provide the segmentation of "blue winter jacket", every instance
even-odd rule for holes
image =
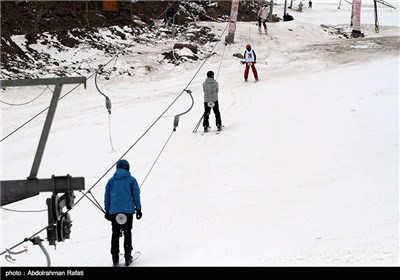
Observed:
[[[131,176],[130,172],[122,168],[118,168],[114,174],[112,178],[110,178],[106,186],[105,196],[104,198],[105,212],[110,215],[112,214],[121,213],[134,214],[136,210],[141,210],[140,194],[140,190],[137,182],[135,178]]]

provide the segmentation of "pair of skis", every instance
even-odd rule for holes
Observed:
[[[119,263],[116,267],[126,266],[127,267],[132,266],[135,261],[140,257],[141,253],[140,251],[136,251],[132,256],[132,260],[130,264],[128,265],[125,264],[125,259],[124,254],[120,253],[119,256],[120,256]]]
[[[215,130],[211,131],[209,129],[206,133],[206,131],[204,131],[200,134],[203,135],[207,134],[211,132],[213,132],[217,135],[226,127],[222,126],[219,130],[213,131]]]
[[[202,120],[203,120],[204,116],[204,114],[203,114],[198,122],[195,127],[193,131],[191,132],[196,133],[200,125]],[[214,130],[215,134],[219,134],[225,127],[223,126],[222,125],[220,130],[215,131]],[[210,131],[205,132],[205,131],[200,134],[203,135],[210,132]]]

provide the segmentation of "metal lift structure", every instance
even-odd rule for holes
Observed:
[[[72,223],[68,212],[63,214],[62,210],[65,206],[69,210],[73,208],[74,204],[74,190],[84,190],[85,186],[84,177],[73,177],[69,175],[63,176],[54,176],[42,179],[37,178],[38,172],[58,103],[63,84],[79,84],[83,83],[86,89],[86,77],[78,77],[46,78],[38,79],[0,80],[0,86],[3,88],[8,87],[31,86],[54,85],[55,87],[46,118],[34,159],[30,174],[25,180],[8,180],[0,181],[0,186],[1,206],[29,198],[37,195],[41,192],[52,192],[52,197],[45,200],[48,207],[48,217],[47,238],[50,245],[55,245],[57,241],[63,241],[70,236]]]

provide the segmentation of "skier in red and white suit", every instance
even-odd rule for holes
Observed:
[[[245,72],[244,73],[244,80],[247,82],[249,72],[249,68],[251,67],[255,80],[258,81],[258,75],[257,71],[255,67],[256,59],[256,55],[254,51],[254,50],[251,49],[251,45],[249,43],[247,46],[246,44],[246,49],[244,53]]]

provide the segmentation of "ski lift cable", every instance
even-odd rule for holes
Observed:
[[[96,203],[96,204],[100,206],[100,209],[102,209],[101,204],[97,201],[95,197],[92,193],[93,192],[89,192],[93,199]]]
[[[47,110],[48,110],[49,107],[47,107],[41,111],[40,112],[17,128],[1,139],[0,138],[0,143],[16,132],[23,128],[26,125],[32,121],[37,117]],[[103,67],[109,64],[114,59],[119,55],[119,52],[107,62],[103,65]],[[78,87],[80,85],[77,85],[77,86],[67,93],[60,98],[59,97],[59,101]],[[175,1],[170,5],[169,5],[165,11],[159,15],[156,19],[160,18],[170,6],[174,4],[177,1]],[[127,48],[131,46],[135,40],[136,39],[132,39],[131,42],[125,47]],[[89,63],[86,58],[81,62],[87,62],[90,68],[91,68]],[[87,79],[90,79],[95,74],[91,74]],[[97,51],[96,55],[98,53]]]
[[[37,117],[50,108],[48,107],[47,107],[41,111],[34,116],[30,119],[18,127],[0,140],[1,143],[3,141],[13,134],[24,127],[26,125],[32,121]],[[59,101],[79,87],[81,85],[77,85],[72,89],[61,97],[60,96]],[[109,99],[107,100],[108,97],[106,95],[106,108],[108,105],[111,109],[111,103]],[[111,61],[116,58],[114,56],[113,58],[103,65],[102,64],[103,67],[111,62]],[[89,76],[87,79],[88,80],[94,76],[96,73],[97,75],[97,70],[96,72],[90,75]],[[90,65],[88,61],[86,60],[89,66],[89,68],[93,69]],[[126,47],[129,47],[134,40],[132,40],[130,44]],[[109,102],[109,106],[108,104],[107,102]],[[39,97],[38,95],[37,99]]]
[[[144,179],[139,187],[142,188],[145,182],[153,168],[158,160],[160,156],[164,150],[170,139],[173,134],[174,131],[172,131],[162,148],[160,152],[153,163],[149,170]]]
[[[16,132],[35,119],[37,117],[47,110],[48,110],[50,106],[47,107],[38,113],[30,119],[18,127],[7,135],[1,139],[0,140],[1,143],[3,141]],[[61,100],[68,95],[73,91],[81,85],[77,85],[68,92],[58,99],[59,102]],[[88,79],[94,75],[93,73]]]
[[[41,111],[34,116],[30,119],[18,127],[0,140],[1,143],[3,141],[13,134],[24,127],[26,125],[32,121],[37,117],[50,108],[48,107],[47,107]],[[77,85],[68,92],[58,99],[58,101],[62,100],[63,98],[72,92],[81,85]],[[111,102],[109,100],[109,98],[107,101],[107,96],[106,96],[103,94],[106,98],[106,107],[109,106],[111,106]],[[96,73],[97,75],[97,70],[96,72],[88,76],[87,80],[88,80],[94,76]],[[114,56],[113,58],[103,65],[102,64],[103,67],[111,62],[111,61],[116,58]],[[90,64],[86,61],[88,64],[90,68],[91,68]],[[109,102],[110,104],[108,106],[107,102]],[[131,44],[134,40],[132,40]],[[126,46],[129,47],[130,45]]]
[[[1,139],[0,138],[0,143],[16,132],[23,128],[26,125],[32,121],[37,117],[47,110],[48,110],[49,107],[47,107],[41,111],[40,112],[17,128]],[[119,55],[119,51],[118,53],[102,66],[104,67],[105,66],[112,62]],[[110,107],[111,109],[111,102],[105,95],[106,99],[106,108]],[[80,85],[77,85],[77,86],[67,93],[60,98],[59,97],[59,101],[78,87]],[[159,19],[166,11],[169,7],[173,5],[176,1],[175,0],[172,4],[167,7],[164,12],[159,15],[156,19]],[[125,47],[127,48],[131,46],[135,40],[136,39],[132,39],[131,42]],[[90,79],[94,75],[98,73],[96,72],[96,73],[91,75],[86,79]],[[82,61],[82,62],[86,61],[91,69],[89,62],[86,59]]]
[[[44,112],[49,109],[49,106],[44,109],[31,118],[4,137],[1,140],[0,138],[0,143],[16,132],[23,128],[26,125],[32,121]],[[81,85],[76,85],[75,87],[58,99],[58,101],[62,100],[64,97],[68,95]],[[98,73],[96,72],[88,76],[87,80],[88,80]],[[113,58],[103,65],[104,66],[110,63],[115,57],[113,57]],[[90,69],[91,67],[88,61],[85,61],[88,63],[89,67]],[[133,39],[131,43],[134,41]],[[38,95],[37,99],[39,97]],[[130,46],[129,44],[128,47]],[[106,100],[107,102],[107,99]],[[107,104],[106,105],[107,107]],[[111,107],[111,104],[110,105]]]
[[[169,109],[179,98],[183,93],[183,92],[187,91],[187,88],[199,72],[204,65],[208,58],[206,58],[200,67],[184,89],[163,112],[150,126],[133,144],[118,160],[122,159],[126,155],[143,137],[159,120]],[[11,250],[28,241],[49,227],[54,225],[55,222],[49,224],[32,235],[28,238],[26,238],[22,241],[16,244],[10,248],[0,253],[0,256],[4,254],[8,251]],[[96,182],[92,185],[88,191],[84,193],[82,192],[83,195],[74,205],[78,204],[82,199],[84,197],[88,198],[90,201],[92,200],[87,197],[87,193],[90,193],[91,191],[105,176],[116,164],[115,162]],[[27,122],[22,125],[24,126],[50,107],[47,107],[39,113],[33,118]],[[70,91],[64,95],[58,100],[60,100],[77,88],[77,86]],[[1,138],[0,142],[7,138],[11,135],[19,129],[17,129],[2,139]],[[69,209],[61,215],[66,215],[71,209]],[[170,136],[165,144],[163,148],[164,149],[169,140]],[[97,72],[91,75],[90,78],[94,76]],[[93,203],[102,211],[102,207],[99,208],[95,203]],[[211,51],[215,49],[216,45],[215,45]],[[111,61],[110,60],[106,65]],[[160,153],[161,154],[162,150]],[[153,165],[154,166],[155,162]],[[144,181],[142,184],[143,185]]]
[[[198,69],[183,90],[161,114],[146,130],[133,144],[129,147],[111,167],[109,167],[107,171],[90,187],[88,191],[82,193],[83,195],[77,201],[74,205],[77,205],[84,197],[88,198],[87,195],[112,169],[120,159],[121,159],[141,140],[144,136],[162,117],[172,106],[180,97],[187,89],[188,87],[193,81],[207,61],[209,57],[206,57],[204,61],[203,61]],[[32,235],[28,238],[26,238],[22,241],[16,244],[10,248],[0,253],[0,256],[4,254],[9,250],[13,249],[28,241],[49,227],[53,226],[56,221],[49,224]],[[62,96],[59,100],[63,98],[68,94],[78,87],[78,85],[69,92]],[[212,49],[211,49],[210,53],[212,53],[217,45],[216,43]],[[71,208],[61,215],[66,215],[72,208]],[[48,107],[38,114],[39,115],[50,107]],[[10,134],[0,141],[0,142],[7,138]],[[226,31],[226,27],[223,32],[220,37],[222,37],[222,34]],[[96,74],[92,74],[90,77],[94,76]],[[168,143],[169,139],[165,142]],[[101,208],[98,209],[102,210]]]
[[[218,78],[222,62],[226,48],[226,45],[228,44],[224,44],[223,52],[220,59],[220,63],[217,73],[217,80]],[[230,24],[230,21],[225,27],[220,36],[219,35],[220,40],[227,29]],[[213,47],[215,48],[217,44]]]
[[[92,185],[86,193],[90,191],[109,173],[119,160],[123,158],[148,132],[162,117],[172,106],[179,98],[182,94],[182,93],[186,91],[186,87],[172,102],[160,115],[144,132],[129,148],[125,151],[113,165],[109,167],[107,171]],[[82,200],[83,196],[79,199],[78,199],[75,205],[79,203]]]
[[[207,56],[206,58],[200,66],[194,75],[185,88],[174,100],[167,108],[144,133],[119,159],[122,159],[141,139],[167,111],[177,100],[183,93],[183,92],[188,91],[187,88],[191,83],[204,65],[208,58]],[[91,189],[95,187],[116,164],[115,162],[95,183],[86,193],[82,192],[83,196],[75,203],[75,205],[81,201],[83,197],[87,197],[90,201],[102,211],[104,212],[102,208],[99,203],[95,203],[89,198],[88,198],[86,194],[91,192]],[[164,145],[161,151],[153,165],[146,176],[142,184],[143,185],[148,176],[165,147],[169,140],[171,136],[170,136]],[[41,230],[36,233],[29,238],[31,238],[38,234],[42,231],[53,225],[54,224],[49,224]],[[77,88],[77,86],[64,95],[58,100],[60,100]],[[42,110],[39,114],[34,117],[35,118],[49,108],[47,107],[46,109]],[[16,245],[11,248],[12,249],[26,241],[22,241]],[[214,50],[217,45],[216,43],[210,52],[210,54]],[[11,133],[0,141],[2,141],[12,134]],[[220,37],[222,36],[226,29],[228,25],[227,25]],[[97,72],[89,77],[89,78],[93,77]],[[69,212],[68,209],[65,214]],[[32,118],[29,122],[33,120]],[[1,256],[4,252],[0,254]],[[26,125],[27,123],[23,124]]]
[[[0,99],[0,103],[1,103],[11,106],[23,106],[31,103],[37,99],[41,96],[42,96],[45,91],[49,88],[47,84],[46,90],[45,88],[38,96],[37,96],[31,100],[23,103],[11,103],[1,100]]]
[[[190,95],[191,99],[192,102],[190,107],[185,111],[179,114],[175,115],[174,121],[174,125],[173,130],[168,138],[165,143],[160,152],[156,158],[141,184],[140,187],[141,188],[142,188],[147,178],[158,160],[164,150],[170,139],[174,131],[175,133],[177,127],[179,123],[179,117],[187,113],[192,109],[194,104],[194,100],[190,90],[186,90],[186,92]]]
[[[184,89],[161,114],[147,129],[128,149],[125,153],[122,154],[118,160],[122,159],[145,135],[161,118],[180,97],[183,93],[188,91],[188,87],[192,82],[207,61],[208,57],[207,56],[198,69],[188,83]],[[116,164],[115,162],[95,183],[91,186],[87,192],[82,192],[83,196],[76,201],[75,205],[79,203],[84,197],[88,198],[90,201],[92,200],[87,197],[87,193],[90,193],[93,188],[106,176]],[[158,158],[161,154],[169,140],[171,136],[170,136],[164,145],[159,155],[150,170],[149,174]],[[30,237],[31,238],[54,224],[54,223],[48,225]],[[27,241],[25,240],[10,248],[12,249]],[[210,52],[211,53],[213,52],[217,45],[216,43]],[[64,95],[61,99],[77,87],[73,89]],[[228,25],[226,27],[220,36],[221,38]],[[102,211],[102,207],[100,207],[91,201]],[[71,209],[68,209],[64,214],[68,213]],[[145,181],[143,181],[142,184],[143,185]],[[95,75],[94,73],[91,77]],[[0,254],[1,256],[4,252]]]
[[[27,213],[34,212],[42,212],[47,211],[47,209],[37,210],[20,210],[7,208],[3,206],[0,207],[0,208],[7,211],[16,212],[23,212]]]
[[[0,256],[19,246],[25,242],[29,241],[37,235],[48,228],[54,225],[58,221],[54,221],[54,222],[49,224],[36,232],[29,237],[18,243],[9,248],[6,248],[2,253],[1,251]],[[85,196],[98,208],[103,212],[105,212],[104,211],[98,202],[91,193],[89,190],[88,192],[84,193],[82,191],[83,196],[81,197]],[[89,193],[93,196],[94,200],[98,203],[93,202],[91,198],[87,197],[87,193]],[[66,209],[68,210],[64,213],[61,214],[64,216],[73,208],[69,209]],[[77,203],[73,204],[76,205]]]
[[[189,81],[185,87],[181,92],[171,103],[156,119],[130,147],[120,156],[116,162],[105,171],[94,183],[89,189],[86,193],[90,191],[109,173],[120,159],[122,159],[125,155],[129,153],[132,148],[144,137],[147,133],[164,115],[181,96],[184,92],[188,91],[188,86],[192,83],[194,79],[198,74],[208,60],[209,56],[207,56],[201,64],[193,76]],[[216,43],[210,51],[210,53],[212,53],[216,47],[218,45]],[[75,204],[79,203],[82,200],[84,196],[82,196]],[[228,26],[229,22],[220,37],[220,39]]]
[[[162,114],[148,129],[131,147],[130,149],[123,154],[120,158],[121,160],[125,154],[126,155],[129,151],[144,135],[144,134],[148,132],[153,125],[157,122],[182,94],[185,91],[191,91],[186,89],[188,87],[200,70],[204,65],[208,58],[206,58],[197,71],[186,87]],[[88,191],[90,194],[90,190],[95,186],[96,186],[99,181],[112,169],[115,164],[101,177],[101,179],[96,182]],[[99,92],[107,98],[108,98],[106,95],[101,92],[97,86],[96,78],[95,80],[96,86]],[[61,97],[60,100],[75,89],[76,87],[72,89],[72,90]],[[142,186],[145,181],[148,175],[153,167],[155,163],[154,163],[149,172],[146,176],[144,182],[143,180],[142,184]],[[224,33],[228,25],[227,24],[221,35],[220,36],[221,38]],[[160,153],[162,152],[168,142],[170,137],[169,137],[162,150]],[[216,44],[210,52],[212,52],[215,48],[217,44]],[[186,113],[192,108],[193,104],[192,102],[192,105],[189,110],[188,109],[185,113]],[[7,138],[10,134],[9,135],[2,139],[0,142]],[[46,108],[46,109],[39,113],[40,114],[49,108]],[[96,76],[98,71],[97,70],[95,74]],[[83,193],[84,194],[81,198],[87,194]],[[222,54],[221,61],[222,63],[222,58],[223,56]],[[158,156],[156,160],[157,161],[159,156]],[[81,200],[80,198],[77,203]],[[102,210],[101,206],[99,209]],[[193,97],[191,96],[191,97],[193,101]],[[225,52],[225,48],[224,46],[224,50]],[[93,75],[89,77],[91,78]],[[180,114],[180,115],[184,114],[184,113]],[[99,202],[98,205],[100,205]],[[218,72],[219,74],[219,69]]]
[[[103,212],[105,212],[103,208],[99,202],[98,202],[90,191],[88,193],[92,196],[94,200],[93,202],[92,198],[88,197],[87,194],[87,193],[85,193],[80,190],[79,192],[82,193],[83,196],[87,196],[85,197],[91,202],[98,208]]]
[[[225,43],[223,50],[223,52],[221,56],[219,67],[217,73],[217,78],[215,79],[218,79],[219,74],[223,59],[226,47],[226,45]]]

